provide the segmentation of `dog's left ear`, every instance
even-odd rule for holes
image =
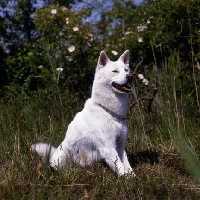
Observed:
[[[124,63],[125,64],[129,64],[130,55],[129,50],[126,50],[120,57],[118,60],[122,60]]]

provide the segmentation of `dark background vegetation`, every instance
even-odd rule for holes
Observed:
[[[0,199],[135,199],[199,199],[200,169],[200,133],[199,122],[200,110],[199,93],[200,71],[200,0],[144,0],[142,4],[137,5],[132,1],[120,1],[116,0],[104,1],[86,1],[83,6],[83,1],[61,0],[46,1],[18,0],[2,0],[0,4],[0,107]],[[129,105],[133,105],[128,112],[129,135],[126,148],[132,165],[137,177],[128,179],[114,175],[107,166],[101,163],[85,168],[69,164],[66,169],[56,172],[52,170],[30,151],[31,144],[38,141],[51,142],[56,146],[62,141],[68,124],[73,118],[76,113],[82,109],[85,100],[90,96],[93,78],[98,57],[101,50],[105,50],[111,60],[116,60],[126,49],[130,49],[131,57],[130,69],[134,72],[134,83]],[[140,101],[141,97],[150,94],[155,87],[159,89],[151,107],[151,113],[148,109],[148,101]],[[143,74],[149,85],[144,85],[137,74]]]

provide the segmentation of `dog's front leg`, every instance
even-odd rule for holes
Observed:
[[[127,174],[132,176],[136,176],[135,175],[129,162],[128,159],[125,149],[122,147],[118,149],[118,153],[124,166],[125,172]]]
[[[101,150],[100,148],[100,153],[102,158],[114,172],[117,172],[119,176],[123,175],[125,174],[125,170],[124,165],[121,160],[115,148],[102,148]]]
[[[121,137],[123,136],[119,137],[118,136],[116,143],[117,147],[117,151],[120,158],[124,166],[125,172],[127,174],[133,176],[135,176],[134,171],[133,173],[132,167],[131,167],[129,162],[128,159],[125,149],[126,137]]]
[[[125,171],[126,173],[131,175],[132,176],[136,176],[133,171],[131,165],[130,167],[130,163],[129,163],[127,155],[125,150],[124,149],[122,158],[122,162],[124,165]]]

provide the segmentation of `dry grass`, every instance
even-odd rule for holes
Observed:
[[[129,124],[129,137],[127,143],[127,151],[129,155],[129,159],[137,176],[136,178],[117,177],[104,163],[97,163],[90,167],[82,168],[72,163],[65,168],[59,171],[54,171],[42,162],[43,161],[31,152],[30,147],[34,140],[48,142],[54,136],[53,144],[58,145],[64,136],[66,127],[72,118],[71,113],[64,112],[65,119],[61,119],[59,113],[59,103],[52,99],[46,102],[38,97],[26,98],[18,97],[17,101],[2,102],[0,112],[0,125],[1,129],[0,140],[1,149],[0,156],[0,199],[121,199],[196,199],[200,198],[200,188],[194,178],[190,173],[175,141],[169,133],[169,124],[166,122],[168,113],[163,110],[155,101],[152,114],[150,115],[143,110],[144,105],[142,104],[130,111],[128,122]],[[196,132],[199,128],[192,123],[193,130],[186,123],[187,119],[185,119],[185,124],[191,132],[188,136],[195,148],[195,152],[200,153],[200,146],[196,141]],[[81,108],[80,102],[73,103],[74,108]],[[62,121],[66,121],[65,126]],[[157,101],[160,99],[158,95]]]

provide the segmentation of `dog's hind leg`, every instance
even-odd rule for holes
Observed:
[[[65,166],[66,165],[66,161],[69,156],[69,153],[67,148],[65,144],[63,143],[61,143],[56,150],[52,156],[50,160],[50,163],[51,167],[55,169],[56,170],[60,168]]]

